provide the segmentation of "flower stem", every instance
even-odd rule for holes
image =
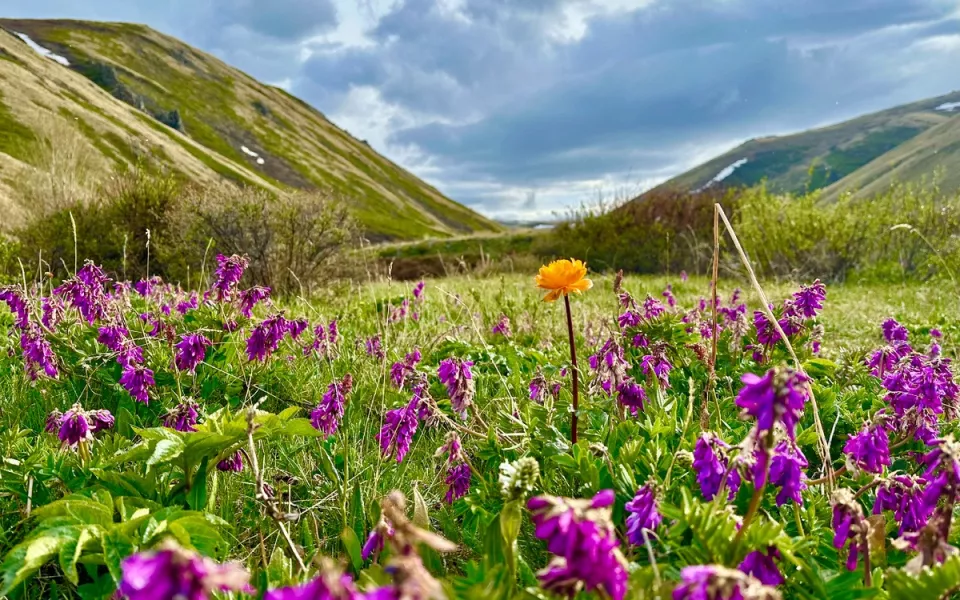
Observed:
[[[577,444],[579,399],[579,371],[577,362],[576,351],[571,309],[569,299],[569,295],[564,295],[571,359],[572,379],[572,399],[571,435],[570,438],[572,444]]]
[[[764,441],[762,448],[763,452],[762,458],[763,462],[762,475],[762,479],[760,483],[755,489],[750,501],[746,515],[744,517],[742,524],[735,537],[733,545],[738,546],[753,519],[758,511],[769,476],[770,452],[771,441],[768,435],[768,439]]]

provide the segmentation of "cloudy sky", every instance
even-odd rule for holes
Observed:
[[[857,114],[960,89],[960,0],[167,0],[3,0],[0,15],[12,17],[62,17],[143,22],[212,53],[264,81],[282,86],[308,101],[352,133],[436,185],[449,196],[493,216],[504,218],[542,217],[579,203],[642,189],[754,136],[793,131],[840,120]]]

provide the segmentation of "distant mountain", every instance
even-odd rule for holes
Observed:
[[[84,135],[90,152],[102,157],[104,164],[120,166],[137,162],[145,156],[194,181],[211,181],[221,178],[269,189],[330,187],[344,194],[369,237],[384,239],[409,239],[501,230],[500,226],[452,200],[333,124],[323,114],[281,89],[261,83],[212,56],[142,25],[58,20],[53,21],[0,19],[0,208],[16,221],[26,209],[16,204],[15,180],[30,158],[28,150],[39,124],[56,118]]]
[[[942,186],[951,189],[960,188],[960,91],[900,106],[859,117],[833,125],[789,135],[753,139],[667,181],[654,189],[698,190],[713,186],[750,186],[764,181],[773,191],[799,193],[825,188],[825,196],[832,197],[845,190],[868,193],[881,189],[895,181],[914,181],[931,176],[939,169],[943,170]]]

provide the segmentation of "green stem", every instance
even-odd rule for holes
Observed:
[[[564,299],[571,357],[572,379],[572,395],[571,440],[572,445],[577,443],[578,431],[579,389],[579,372],[576,354],[575,340],[569,296],[565,294]]]

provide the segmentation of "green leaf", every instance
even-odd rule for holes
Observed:
[[[114,597],[117,586],[108,574],[99,578],[94,582],[79,586],[76,591],[81,600],[106,600]]]
[[[304,418],[296,418],[288,421],[276,430],[276,434],[288,436],[313,437],[324,437],[326,434],[314,428],[309,420]]]
[[[915,576],[904,569],[894,569],[889,571],[886,580],[886,586],[890,600],[899,600],[940,599],[948,597],[960,587],[960,555],[953,555],[941,564],[922,568]]]
[[[293,561],[286,555],[281,546],[276,546],[273,551],[266,569],[267,582],[271,588],[280,587],[294,583],[293,572]]]
[[[151,456],[147,461],[147,466],[151,466],[168,462],[180,456],[184,451],[185,445],[182,439],[178,438],[172,439],[162,439],[156,443]]]
[[[342,532],[340,537],[347,554],[350,558],[353,567],[355,571],[359,571],[363,565],[362,556],[362,547],[359,539],[355,531],[349,527],[345,527]]]
[[[119,585],[122,578],[122,573],[121,564],[123,560],[134,553],[135,549],[129,538],[121,532],[118,527],[104,532],[101,538],[104,554],[105,563],[116,585]]]
[[[55,517],[66,517],[73,523],[84,525],[88,524],[93,525],[110,526],[113,522],[113,508],[91,499],[77,494],[73,494],[34,510],[33,516],[41,521]]]
[[[192,484],[187,496],[187,502],[189,507],[194,510],[200,511],[204,509],[207,503],[207,485],[206,487],[207,475],[208,457],[204,456],[193,478]]]
[[[17,545],[7,554],[0,569],[3,576],[0,588],[0,596],[5,596],[55,556],[66,542],[79,536],[79,531],[74,528],[72,536],[67,530],[72,528],[62,528],[54,532],[50,532]]]
[[[99,540],[99,528],[93,527],[85,527],[81,529],[77,538],[66,541],[60,548],[59,553],[59,564],[67,580],[77,586],[79,579],[77,568],[77,563],[86,546],[91,543]]]

